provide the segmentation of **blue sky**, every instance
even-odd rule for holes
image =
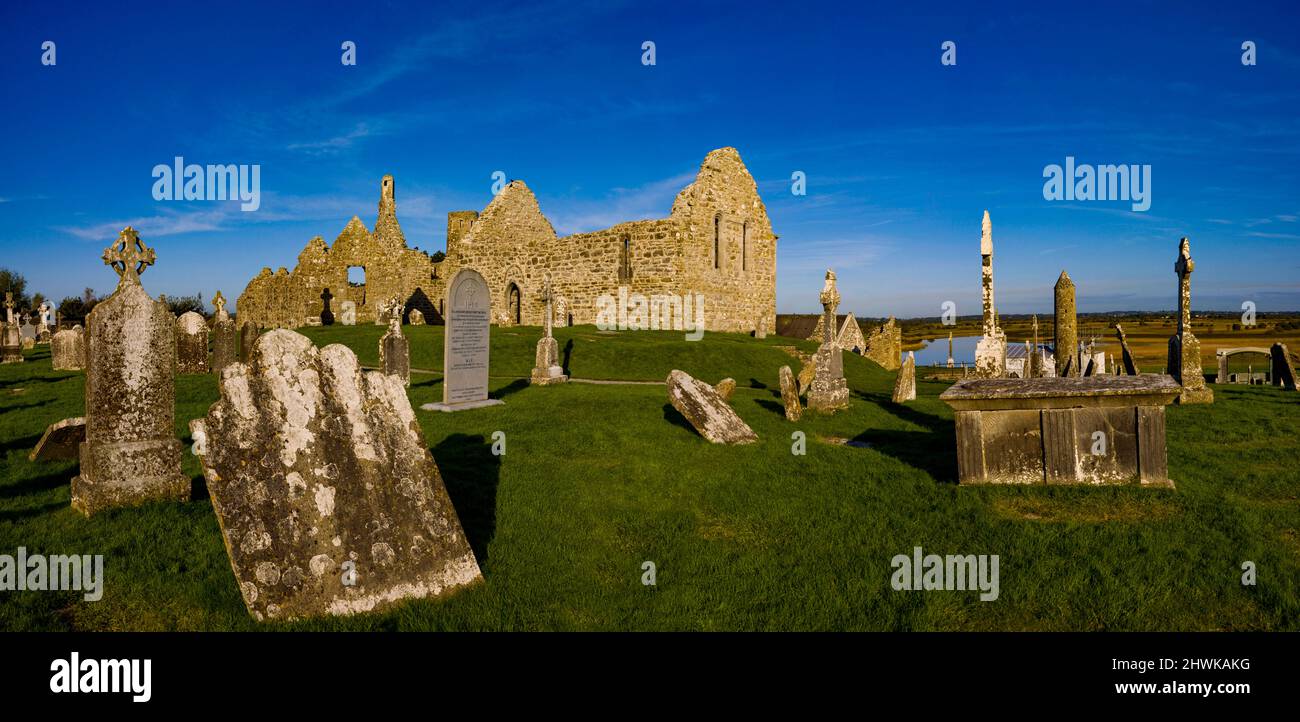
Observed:
[[[111,290],[117,278],[98,258],[123,225],[133,224],[160,259],[143,277],[152,294],[224,293],[232,301],[263,266],[290,266],[312,235],[332,241],[354,213],[373,226],[381,175],[396,175],[399,217],[410,246],[443,249],[446,211],[485,207],[495,170],[527,182],[560,234],[598,229],[623,220],[663,217],[709,149],[734,145],[758,182],[779,240],[778,311],[813,312],[825,267],[836,268],[846,310],[862,316],[937,316],[948,299],[964,314],[979,313],[979,222],[985,208],[992,214],[998,299],[1002,313],[1049,312],[1052,285],[1063,267],[1076,281],[1082,311],[1174,308],[1178,237],[1192,239],[1194,308],[1232,311],[1249,299],[1261,311],[1300,310],[1300,46],[1296,3],[1093,3],[1075,10],[1052,2],[993,6],[887,3],[540,2],[516,4],[381,3],[107,5],[51,2],[0,8],[0,76],[9,105],[0,137],[0,264],[24,273],[31,289],[52,297]],[[151,170],[177,156],[194,163],[261,164],[261,208],[243,213],[234,201],[154,201]],[[1150,164],[1152,207],[1141,214],[1122,201],[1044,201],[1043,169],[1071,155],[1081,164]],[[957,65],[941,65],[941,42],[957,43]],[[41,43],[56,42],[57,66],[41,65]],[[356,67],[339,62],[345,39],[357,43]],[[807,173],[807,196],[790,193],[792,172]],[[656,42],[656,66],[641,65],[641,44]],[[1241,44],[1256,43],[1257,65],[1243,67]]]

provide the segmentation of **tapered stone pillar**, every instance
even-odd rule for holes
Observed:
[[[1060,377],[1081,377],[1083,369],[1079,367],[1075,286],[1064,269],[1058,278],[1054,288],[1054,347],[1056,375]]]
[[[996,312],[992,264],[993,248],[990,217],[987,209],[983,215],[981,241],[983,317],[983,334],[976,347],[975,358],[976,375],[982,378],[1000,378],[1006,376],[1006,336],[999,327]]]

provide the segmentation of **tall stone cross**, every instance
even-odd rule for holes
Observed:
[[[841,298],[836,286],[836,274],[829,268],[826,273],[824,286],[820,294],[819,299],[824,308],[823,321],[823,339],[825,343],[833,342],[835,331],[836,311]]]
[[[545,278],[541,299],[545,303],[544,334],[546,338],[552,337],[553,313],[552,308],[553,296],[550,277],[548,274]]]
[[[8,323],[13,323],[13,310],[14,306],[13,295],[11,291],[7,291],[5,295],[6,319]]]
[[[139,274],[143,272],[147,266],[155,264],[156,254],[154,250],[145,246],[134,229],[128,225],[120,234],[116,242],[106,249],[102,256],[105,264],[110,265],[120,276],[119,286],[126,284],[140,284]]]
[[[993,246],[991,227],[991,220],[987,209],[982,220],[980,249],[982,264],[983,336],[988,337],[994,336],[998,326],[995,314],[995,304],[993,274],[992,266]]]
[[[216,310],[215,315],[220,320],[224,320],[229,317],[227,312],[225,309],[226,301],[220,291],[218,290],[213,298],[213,305]]]
[[[1179,278],[1179,301],[1180,323],[1178,334],[1180,337],[1189,332],[1191,327],[1190,314],[1190,275],[1194,270],[1195,264],[1190,255],[1190,248],[1188,238],[1184,237],[1180,240],[1179,256],[1176,261],[1174,269]]]

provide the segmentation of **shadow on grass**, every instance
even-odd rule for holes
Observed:
[[[491,443],[481,435],[453,434],[431,449],[451,500],[468,540],[481,567],[488,561],[488,549],[495,532],[496,498],[500,472],[500,458],[491,452]]]
[[[869,429],[854,437],[853,441],[868,443],[878,451],[925,472],[941,483],[956,484],[958,479],[956,459],[955,426],[952,420],[921,412],[902,404],[895,404],[888,395],[855,392],[855,395],[877,404],[883,409],[898,418],[926,429],[925,431],[912,431],[888,429]]]
[[[569,339],[565,345],[563,351],[563,357],[561,364],[564,374],[572,376],[570,370],[569,371],[571,355],[574,345],[573,339]]]
[[[69,507],[68,503],[57,502],[28,508],[15,510],[8,510],[0,511],[0,522],[12,522],[35,517],[41,516],[61,510]]]
[[[9,440],[0,443],[0,457],[4,457],[11,451],[18,451],[23,453],[24,457],[34,448],[41,438],[42,434],[36,434],[17,439]]]
[[[490,398],[497,399],[502,399],[510,395],[518,392],[530,386],[529,379],[516,379],[507,385],[498,389],[490,395]]]
[[[785,408],[783,404],[773,401],[764,399],[760,399],[756,401],[759,406],[783,417],[785,416]]]
[[[0,486],[0,498],[16,498],[35,493],[43,492],[70,484],[71,480],[78,472],[75,467],[56,472],[51,472],[22,480],[12,484]]]
[[[693,425],[675,408],[669,402],[663,405],[663,418],[670,423],[685,429],[694,434],[698,433]]]

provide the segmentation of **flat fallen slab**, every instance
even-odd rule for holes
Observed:
[[[71,417],[49,425],[39,441],[29,455],[29,461],[50,461],[74,459],[79,458],[80,444],[86,440],[86,421],[84,417]]]

